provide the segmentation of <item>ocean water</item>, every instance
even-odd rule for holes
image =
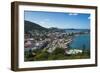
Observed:
[[[75,32],[73,33],[84,32],[88,32],[90,30],[88,29],[89,30],[83,29],[78,29],[74,30],[68,29],[70,30],[66,29],[65,32],[70,33]]]
[[[86,49],[90,49],[90,34],[81,34],[83,35],[79,35],[74,37],[72,42],[70,44],[71,48],[82,49],[83,49],[83,45],[84,45]]]

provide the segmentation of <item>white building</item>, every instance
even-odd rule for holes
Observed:
[[[71,55],[69,54],[76,54],[84,52],[83,51],[79,49],[73,49],[66,51],[66,55],[67,54]]]

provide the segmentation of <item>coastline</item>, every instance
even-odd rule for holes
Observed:
[[[25,43],[24,47],[28,47],[26,48],[25,48],[24,52],[25,56],[24,54],[25,61],[33,61],[48,60],[54,60],[69,59],[83,59],[90,58],[90,56],[89,51],[84,50],[87,48],[82,46],[81,48],[71,47],[70,43],[71,44],[72,44],[75,38],[86,34],[89,34],[89,32],[78,32],[76,33],[72,32],[74,33],[60,32],[45,32],[43,33],[35,31],[36,35],[35,33],[34,36],[31,37],[29,33],[27,38],[26,36]],[[79,45],[80,44],[76,45],[79,46]]]

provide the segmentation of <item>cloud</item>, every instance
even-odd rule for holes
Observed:
[[[74,15],[73,16],[79,15],[78,14],[78,13],[69,13],[70,16]]]
[[[88,19],[91,19],[91,16],[89,16]]]
[[[50,21],[50,19],[43,19],[43,20],[39,22],[42,24],[44,24]]]
[[[50,19],[44,19],[44,21],[50,21]]]
[[[75,16],[79,14],[77,13],[72,14],[75,15]]]
[[[40,21],[40,24],[45,24],[45,21]]]

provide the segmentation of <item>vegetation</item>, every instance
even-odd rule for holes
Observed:
[[[29,32],[30,31],[31,31],[35,32],[35,30],[39,32],[43,32],[45,31],[49,32],[47,31],[52,32],[56,32],[54,31],[59,32],[64,32],[64,30],[62,29],[57,28],[53,28],[53,27],[48,29],[48,28],[43,27],[36,23],[35,23],[28,21],[25,20],[24,23],[25,23],[24,30],[25,28],[25,33]]]
[[[89,50],[82,53],[74,54],[69,54],[71,55],[65,54],[65,53],[64,49],[60,48],[56,48],[52,53],[48,53],[45,49],[45,51],[43,50],[35,51],[37,50],[33,51],[25,52],[25,61],[38,61],[51,60],[58,60],[71,59],[85,59],[90,58],[90,55]],[[34,52],[37,54],[35,55],[31,54]]]
[[[66,49],[64,45],[64,48],[59,48],[59,47],[55,41],[57,40],[58,43],[58,41],[60,42],[64,42],[61,44],[65,44],[66,41],[65,40],[69,41],[67,40],[69,39],[73,39],[74,36],[78,34],[78,35],[85,34],[86,34],[86,32],[82,32],[74,33],[75,32],[67,33],[61,33],[64,32],[66,30],[78,30],[76,29],[62,29],[51,27],[53,28],[45,28],[33,22],[27,21],[25,19],[24,23],[25,23],[24,29],[25,27],[25,32],[24,32],[28,38],[29,41],[32,42],[34,42],[35,40],[35,45],[36,43],[36,42],[40,43],[42,41],[43,46],[39,46],[42,48],[38,48],[38,46],[36,50],[32,50],[26,51],[24,53],[24,57],[25,61],[34,61],[49,60],[56,60],[71,59],[83,59],[90,58],[90,50],[87,50],[85,45],[83,44],[82,48],[81,48],[83,52],[82,53],[72,54],[66,54],[65,49],[68,50],[72,49],[70,45],[68,44],[67,43],[67,47]],[[54,51],[50,52],[46,51],[51,48],[52,48],[52,44],[51,46],[50,43],[51,43],[54,42],[53,45],[53,46],[57,45],[57,46]],[[50,47],[44,47],[49,43]],[[30,40],[29,40],[30,38],[32,39],[32,37],[34,41]],[[28,33],[30,36],[27,36]],[[62,40],[62,41],[59,40],[63,39]],[[87,29],[82,29],[85,30]],[[36,44],[35,46],[36,48]],[[89,30],[88,31],[89,33]],[[34,45],[33,43],[32,44]],[[30,50],[30,47],[29,48]]]
[[[24,22],[25,24],[24,29],[25,27],[25,34],[27,32],[36,30],[40,31],[43,30],[41,31],[45,31],[49,30],[35,23],[28,21],[25,20]]]

